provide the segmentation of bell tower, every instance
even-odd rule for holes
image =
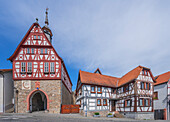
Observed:
[[[49,27],[47,26],[49,25],[48,18],[48,8],[46,8],[46,10],[45,15],[46,13],[45,22],[45,26],[42,28],[49,41],[52,43],[52,37],[53,35]]]

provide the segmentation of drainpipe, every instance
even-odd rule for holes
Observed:
[[[3,72],[0,72],[1,76],[2,74],[3,80],[3,113],[5,113],[5,99],[4,94],[5,96],[4,91],[5,91],[4,84],[4,76]]]

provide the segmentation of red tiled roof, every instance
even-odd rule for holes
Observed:
[[[0,69],[0,72],[5,72],[12,71],[12,69]]]
[[[92,73],[79,70],[81,71],[79,71],[81,83],[88,84],[100,85],[103,86],[116,87],[117,82],[119,78],[109,76],[103,75],[96,73]]]
[[[120,86],[129,82],[137,78],[142,70],[143,70],[143,67],[141,66],[139,66],[137,67],[126,74],[120,78],[119,83],[118,81],[118,86]]]
[[[151,74],[150,69],[142,66],[139,66],[137,67],[126,74],[120,78],[109,76],[104,75],[96,73],[92,73],[83,71],[79,71],[80,79],[82,83],[87,84],[91,84],[105,86],[114,87],[118,87],[123,85],[131,81],[136,79],[139,75],[142,70],[145,69],[149,70],[149,71],[151,75],[152,79],[154,79],[152,73]]]
[[[156,83],[153,84],[156,85],[157,85],[168,82],[168,81],[170,78],[170,71],[167,72],[162,74],[155,77]]]

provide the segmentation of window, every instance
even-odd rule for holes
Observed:
[[[150,106],[152,106],[152,100],[150,98],[149,102],[150,100]]]
[[[107,106],[107,99],[103,99],[103,106]]]
[[[34,35],[34,39],[36,39],[36,35]]]
[[[158,91],[154,92],[153,98],[154,100],[158,100],[158,92],[156,92]]]
[[[25,62],[21,62],[21,71],[22,73],[26,72],[26,67]]]
[[[148,75],[148,71],[146,69],[145,74],[146,75]]]
[[[149,90],[151,90],[151,84],[149,82]]]
[[[34,48],[32,48],[31,53],[34,54]]]
[[[113,94],[115,90],[116,89],[111,89],[111,93]]]
[[[145,71],[143,69],[142,74],[145,75]]]
[[[91,93],[95,93],[95,86],[91,86]]]
[[[51,62],[50,65],[50,72],[52,72],[53,74],[54,70],[54,62]]]
[[[32,62],[28,62],[27,68],[27,72],[32,72]]]
[[[143,106],[143,99],[140,98],[139,101],[139,106]]]
[[[97,93],[102,93],[102,88],[98,86],[97,89]]]
[[[97,106],[101,106],[101,99],[97,99]]]
[[[144,89],[144,82],[141,82],[141,89]]]
[[[38,36],[38,39],[40,39],[40,36]]]
[[[48,70],[49,66],[49,63],[47,62],[45,62],[45,67],[44,65],[45,69],[44,72],[47,72],[45,73],[49,72],[49,68]]]
[[[149,86],[147,82],[146,85],[145,89],[148,90],[149,88]]]
[[[30,54],[30,48],[27,48],[27,53]]]
[[[144,106],[149,106],[149,99],[144,99]]]
[[[45,54],[47,54],[47,49],[45,49]]]
[[[130,102],[132,101],[128,100],[127,101],[127,105],[125,106],[129,107],[130,106]]]
[[[41,48],[41,54],[43,54],[43,48]]]

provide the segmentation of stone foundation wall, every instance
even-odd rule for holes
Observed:
[[[27,107],[27,106],[29,103],[27,102],[27,98],[29,95],[33,90],[37,90],[35,83],[37,81],[41,84],[40,85],[39,89],[43,91],[48,95],[49,101],[49,113],[60,113],[61,105],[61,80],[28,80],[26,80],[31,82],[31,88],[29,89],[23,89],[23,85],[21,80],[19,81],[14,81],[14,87],[16,88],[15,90],[14,88],[15,100],[15,112],[18,113],[24,113],[28,112]],[[16,93],[16,89],[19,91]],[[25,79],[24,81],[26,81]]]
[[[123,115],[128,118],[130,118],[142,120],[154,120],[154,112],[136,112],[138,113],[134,112],[127,112],[125,113],[120,113]]]
[[[87,111],[87,117],[91,117],[95,114],[94,113],[98,112],[99,113],[101,117],[106,117],[109,112],[108,110],[106,111]],[[84,111],[82,110],[80,110],[80,115],[85,116],[86,116]]]
[[[62,103],[63,105],[67,105],[72,104],[72,92],[71,94],[63,83],[62,84]]]

